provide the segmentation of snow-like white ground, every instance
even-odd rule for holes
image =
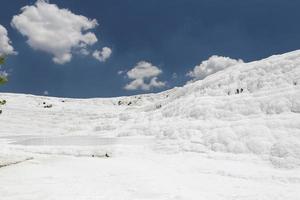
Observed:
[[[176,200],[205,199],[273,199],[300,199],[300,50],[254,62],[236,65],[209,76],[203,80],[192,83],[157,94],[103,99],[73,99],[55,98],[18,94],[1,94],[0,99],[7,99],[7,105],[0,107],[4,111],[0,116],[0,166],[8,165],[0,168],[0,199],[8,200],[67,199],[119,199],[172,199]]]

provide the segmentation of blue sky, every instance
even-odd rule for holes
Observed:
[[[90,32],[97,37],[97,41],[87,45],[86,49],[90,52],[90,55],[84,55],[78,52],[79,47],[75,50],[71,48],[72,59],[62,64],[53,61],[53,57],[61,55],[53,51],[62,51],[54,45],[64,41],[52,42],[50,50],[38,43],[28,44],[28,37],[35,37],[35,32],[29,28],[31,36],[21,33],[24,28],[22,19],[15,22],[14,28],[11,24],[14,16],[21,16],[22,12],[20,9],[25,6],[35,6],[36,1],[14,0],[6,0],[1,3],[0,24],[7,29],[8,36],[14,49],[19,54],[8,56],[4,69],[9,73],[9,82],[5,85],[0,87],[0,92],[12,92],[42,95],[46,91],[52,96],[85,98],[90,97],[107,97],[160,91],[184,84],[192,78],[185,75],[203,61],[214,55],[226,56],[235,59],[242,59],[245,63],[272,55],[299,49],[300,45],[300,14],[298,10],[300,6],[300,1],[292,0],[253,0],[249,1],[231,0],[226,1],[220,0],[153,0],[149,1],[133,0],[89,0],[85,1],[75,0],[50,0],[48,4],[56,4],[59,9],[66,8],[75,15],[81,15],[91,20],[96,19],[99,25],[88,30],[82,31],[82,35]],[[112,52],[105,62],[95,59],[92,55],[95,50],[101,51],[103,47],[108,47]],[[138,80],[145,80],[144,87],[134,87],[141,86]],[[134,81],[137,85],[125,88]],[[155,77],[153,84],[147,83]],[[133,70],[134,67],[142,67],[137,70]],[[142,68],[147,70],[140,73]],[[54,31],[61,31],[56,27]]]

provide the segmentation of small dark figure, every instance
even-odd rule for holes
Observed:
[[[52,104],[48,105],[45,105],[44,108],[52,108]]]
[[[131,105],[132,103],[133,102],[129,102],[128,105]]]
[[[295,81],[292,83],[295,85],[297,85],[297,82]]]
[[[236,89],[236,94],[239,94],[239,89]]]
[[[47,102],[43,102],[43,105],[47,104],[45,103]]]
[[[241,88],[240,90],[241,94],[243,92],[243,88]]]
[[[105,157],[110,157],[107,152],[105,155]]]
[[[0,100],[0,105],[5,105],[6,104],[6,100],[2,100],[1,102]]]
[[[229,90],[227,93],[229,96],[231,94]]]
[[[95,157],[95,155],[92,155],[92,157]]]
[[[121,105],[123,103],[120,101],[118,101],[118,105]]]
[[[60,101],[64,103],[66,101],[64,100]]]
[[[0,110],[0,114],[2,114],[2,110]]]

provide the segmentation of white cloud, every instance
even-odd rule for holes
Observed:
[[[238,60],[227,57],[218,56],[214,55],[215,56],[211,56],[208,60],[204,61],[199,65],[195,66],[193,70],[188,72],[187,75],[188,76],[193,78],[193,80],[198,80],[203,79],[207,76],[212,74],[229,67],[238,64],[242,63],[244,62],[240,59]]]
[[[153,77],[148,85],[149,87],[150,85],[149,89],[153,88],[151,87],[156,88],[160,88],[165,86],[166,84],[166,82],[159,81],[157,77]]]
[[[127,72],[128,78],[133,79],[139,79],[148,78],[152,77],[157,76],[163,72],[157,67],[148,62],[144,61],[139,61],[136,66],[131,69],[131,70]]]
[[[0,26],[0,56],[10,55],[12,54],[16,54],[16,51],[15,53],[13,46],[12,48],[11,42],[8,36],[8,34],[6,28],[1,25]]]
[[[178,77],[177,73],[174,72],[172,75],[172,79],[177,79]]]
[[[82,48],[84,49],[80,49],[79,54],[84,55],[85,55],[85,56],[90,54],[90,52],[86,49]]]
[[[148,62],[144,61],[140,61],[139,63],[130,70],[126,74],[129,79],[132,79],[132,81],[124,87],[127,90],[139,90],[137,89],[145,90],[149,90],[153,88],[160,88],[165,86],[166,82],[159,81],[157,76],[161,74],[162,70]]]
[[[101,51],[97,50],[96,49],[93,53],[93,57],[101,62],[105,62],[111,55],[112,54],[112,50],[111,49],[107,47],[103,47]]]
[[[34,49],[43,51],[53,55],[53,61],[60,64],[63,64],[70,61],[72,57],[73,50],[81,51],[85,53],[88,46],[97,42],[97,38],[94,33],[86,31],[94,28],[98,25],[95,19],[91,20],[86,17],[81,15],[77,15],[66,9],[60,9],[56,4],[50,4],[46,1],[42,0],[38,0],[34,5],[26,6],[21,9],[21,14],[14,16],[12,20],[11,25],[19,31],[20,33],[28,38],[27,43]]]

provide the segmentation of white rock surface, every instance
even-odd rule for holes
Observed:
[[[0,99],[7,99],[7,105],[2,107],[3,112],[0,116],[0,135],[3,139],[1,148],[8,148],[15,153],[26,152],[36,158],[32,161],[28,161],[15,166],[0,170],[0,196],[5,195],[6,199],[81,199],[300,199],[300,175],[300,50],[275,56],[259,61],[239,64],[211,75],[202,80],[160,93],[134,96],[103,99],[71,99],[44,97],[21,94],[0,94]],[[26,139],[25,135],[33,137],[68,136],[91,136],[121,138],[152,138],[154,143],[123,145],[125,144],[103,145],[96,155],[104,155],[104,151],[110,153],[112,159],[77,157],[69,157],[64,155],[87,156],[95,154],[95,147],[84,147],[26,146],[9,144],[6,139],[12,136]],[[22,182],[17,183],[13,172],[21,173],[23,169],[33,173],[22,176]],[[54,191],[51,195],[47,183],[51,185],[58,183],[61,188],[73,183],[75,188],[59,189],[57,185],[49,188]],[[67,171],[68,163],[75,163],[74,171]],[[50,177],[44,177],[42,173],[44,169],[49,170]],[[81,192],[77,189],[82,187],[86,189]],[[74,174],[78,174],[77,178],[71,178]],[[33,195],[35,191],[39,191],[36,196]],[[42,185],[35,185],[38,181]],[[28,190],[26,194],[21,193]]]

